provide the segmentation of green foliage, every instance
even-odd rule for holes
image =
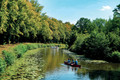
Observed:
[[[7,67],[8,66],[13,64],[15,60],[15,56],[14,53],[3,50],[2,52],[5,58],[5,62],[7,63]]]
[[[48,17],[45,13],[41,13],[43,6],[40,5],[37,0],[16,0],[18,1],[12,0],[3,0],[1,1],[0,2],[0,44],[14,43],[21,42],[33,42],[52,43],[50,42],[57,43],[66,43],[70,46],[68,47],[72,46],[71,49],[73,51],[85,53],[86,56],[89,55],[92,57],[99,59],[98,55],[99,57],[100,55],[100,59],[102,58],[101,56],[105,56],[104,59],[110,55],[112,51],[120,51],[119,47],[120,43],[120,37],[119,39],[120,33],[120,12],[119,14],[120,8],[120,4],[113,10],[114,14],[114,15],[113,19],[109,19],[108,21],[104,19],[98,18],[92,21],[90,19],[86,18],[80,18],[75,25],[73,25],[68,22],[64,23],[61,21],[54,18]],[[50,46],[51,45],[37,44],[29,44],[25,46],[21,44],[14,49],[15,56],[16,54],[18,59],[20,57],[28,50],[35,49],[37,48]],[[5,56],[9,58],[10,56],[11,58],[13,57],[6,53],[8,52],[2,51],[6,54]],[[10,66],[11,63],[6,59]],[[90,37],[87,36],[90,35]],[[96,33],[93,32],[95,31]],[[73,47],[72,45],[73,43]]]
[[[87,34],[78,34],[77,37],[76,41],[74,43],[71,47],[71,50],[76,52],[82,54],[81,51],[82,45],[85,39],[89,37],[89,35]]]
[[[114,14],[114,17],[119,17],[120,19],[120,11],[119,13],[120,9],[120,4],[116,6],[118,7],[113,10]]]
[[[15,61],[16,59],[20,58],[24,55],[26,51],[39,48],[43,48],[47,47],[56,46],[64,48],[68,46],[64,44],[44,44],[34,43],[32,44],[20,44],[18,45],[14,48],[9,51],[3,50],[2,53],[4,57],[4,59],[1,59],[0,57],[0,73],[4,72],[6,68],[6,64],[8,66],[12,65]]]
[[[70,48],[72,46],[75,41],[77,37],[77,31],[75,31],[73,30],[70,35],[70,37],[67,42],[67,43],[69,46]]]
[[[108,41],[104,33],[98,33],[94,32],[90,35],[91,36],[87,38],[82,45],[82,52],[88,57],[89,57],[97,59],[105,59],[109,53],[111,49],[107,46],[109,46],[109,39]]]
[[[52,31],[50,30],[48,22],[44,21],[42,23],[42,27],[41,32],[44,42],[49,41],[47,40],[52,40],[53,39],[52,35]]]
[[[69,40],[70,30],[71,32],[71,26],[72,26],[69,22],[65,23],[54,18],[52,18],[48,17],[45,13],[41,13],[43,6],[40,5],[37,0],[26,0],[10,1],[4,0],[0,2],[0,34],[1,38],[0,40],[0,44],[7,43],[25,42],[38,42],[49,43],[51,42],[60,43],[58,42],[67,43],[65,42]]]
[[[112,55],[110,56],[112,60],[112,62],[120,62],[120,52],[116,51],[112,52]]]
[[[39,2],[38,4],[38,0],[30,0],[31,4],[32,2],[33,7],[37,8],[34,10],[37,12],[41,12],[43,8],[43,6],[40,6]]]
[[[72,27],[72,30],[77,32],[80,33],[81,36],[77,36],[77,37],[71,48],[71,50],[77,52],[79,54],[85,54],[86,57],[88,57],[96,59],[101,59],[113,62],[119,62],[120,57],[117,56],[119,56],[119,52],[114,52],[116,51],[120,51],[120,18],[119,14],[120,16],[119,10],[120,12],[120,4],[112,11],[114,12],[114,16],[113,19],[109,19],[108,21],[104,19],[98,18],[97,18],[91,22],[89,19],[85,18],[81,18],[77,21],[76,25]],[[86,33],[91,36],[88,37],[85,35]],[[72,39],[71,40],[72,42]]]
[[[105,32],[105,25],[107,21],[105,19],[97,18],[94,20],[93,19],[92,25],[93,23],[95,27],[93,28],[96,28],[96,31],[101,32]]]
[[[27,44],[27,49],[29,50],[36,49],[41,46],[38,46],[38,44]]]
[[[6,67],[6,65],[5,60],[4,60],[0,58],[0,73],[4,72]]]
[[[23,57],[22,56],[27,50],[27,46],[22,44],[19,45],[14,48],[14,52],[17,54],[17,58]]]
[[[108,32],[107,38],[109,41],[109,46],[112,50],[113,51],[118,51],[116,50],[120,51],[120,39],[119,35],[118,35],[114,33],[110,32],[109,34]]]
[[[80,28],[78,30],[79,33],[90,33],[93,29],[90,19],[86,18],[81,18],[77,21],[76,26],[76,27]]]
[[[105,27],[105,33],[108,34],[108,33],[113,31],[112,24],[112,19],[110,19],[106,22]]]

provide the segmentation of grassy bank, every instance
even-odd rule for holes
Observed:
[[[11,79],[15,80],[13,79],[18,80],[22,80],[20,79],[25,80],[38,80],[35,78],[42,78],[43,73],[45,72],[43,70],[44,66],[43,68],[44,64],[44,60],[42,58],[41,49],[44,49],[42,48],[37,48],[39,49],[30,50],[26,52],[23,56],[15,61],[13,65],[12,63],[12,66],[7,67],[5,72],[4,72],[0,78],[0,80],[11,80]],[[39,57],[39,58],[36,57],[40,56]]]
[[[3,50],[2,53],[2,57],[0,59],[0,73],[6,72],[5,71],[5,69],[9,66],[14,64],[17,59],[23,57],[24,54],[29,50],[31,50],[39,48],[44,48],[54,46],[62,47],[66,47],[66,45],[62,44],[44,44],[36,43],[33,43],[29,44],[20,44],[14,47],[15,48],[11,48],[8,50]]]

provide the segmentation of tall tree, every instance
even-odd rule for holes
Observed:
[[[105,25],[107,21],[105,19],[97,18],[94,20],[93,19],[93,23],[95,27],[98,31],[98,32],[102,32],[105,31]]]
[[[81,33],[90,33],[92,29],[91,24],[91,23],[90,19],[86,18],[81,18],[77,21],[76,26],[77,28],[78,26],[79,30],[78,32]]]
[[[0,42],[1,44],[5,42],[4,39],[5,38],[7,37],[3,34],[6,32],[7,32],[7,24],[8,16],[7,18],[8,14],[8,10],[7,12],[8,9],[7,8],[8,0],[1,0],[0,3],[0,39],[1,37]]]
[[[119,17],[120,19],[120,4],[116,6],[118,7],[113,10],[114,14],[114,17]]]

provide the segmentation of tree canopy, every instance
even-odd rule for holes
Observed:
[[[3,0],[1,1],[0,2],[0,39],[0,44],[7,43],[25,42],[46,42],[60,42],[65,43],[69,38],[69,37],[71,30],[72,25],[68,22],[67,23],[63,23],[63,22],[54,18],[52,18],[48,16],[44,13],[41,12],[43,8],[44,7],[40,5],[37,0],[20,0],[16,1],[12,0]]]
[[[95,20],[91,21],[90,19],[86,18],[81,18],[77,21],[76,25],[72,27],[72,31],[75,32],[77,32],[77,36],[70,48],[73,51],[77,52],[79,54],[83,54],[87,57],[93,58],[95,59],[99,59],[115,62],[120,62],[120,54],[119,50],[120,52],[119,46],[120,48],[120,4],[112,11],[114,12],[113,19],[106,20],[101,18],[96,18]],[[74,36],[76,35],[72,36],[72,37],[76,37]]]

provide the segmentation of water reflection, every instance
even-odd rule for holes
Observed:
[[[66,65],[65,65],[62,63],[70,57],[66,54],[65,55],[63,51],[62,53],[62,50],[51,49],[47,49],[48,55],[47,53],[45,57],[46,63],[46,69],[45,78],[41,79],[42,80],[120,80],[120,70],[119,72],[120,68],[120,64],[114,64],[110,63],[100,64],[88,63],[84,61],[79,61],[79,64],[83,65],[82,66],[81,68],[73,67]],[[50,53],[52,54],[49,54]]]
[[[91,79],[95,79],[93,80],[100,78],[103,80],[120,80],[120,71],[108,71],[96,70],[97,71],[93,71],[89,72],[89,78]]]

